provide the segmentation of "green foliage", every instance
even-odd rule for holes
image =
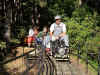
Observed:
[[[0,47],[1,49],[6,48],[6,42],[0,41]]]
[[[18,34],[18,38],[21,38],[25,37],[27,32],[26,32],[25,28],[21,28]]]
[[[17,39],[11,39],[10,43],[11,42],[12,42],[16,44],[20,44],[20,42],[22,42]]]
[[[58,14],[64,16],[64,15],[71,16],[72,12],[73,11],[75,7],[74,0],[57,0],[53,1],[53,3],[49,4],[48,10],[50,13],[51,14],[54,16]]]
[[[71,19],[70,17],[65,17],[64,19],[65,23],[67,26],[68,31],[67,33],[69,34],[70,44],[73,49],[74,47],[74,50],[78,49],[78,45],[79,46],[81,51],[82,49],[85,53],[88,49],[88,52],[93,53],[98,53],[98,47],[100,47],[100,42],[99,44],[100,40],[100,27],[98,26],[97,25],[99,21],[98,17],[97,19],[98,14],[95,12],[93,14],[90,12],[88,11],[87,13],[87,8],[84,7],[80,9],[75,9],[77,10],[73,11]]]

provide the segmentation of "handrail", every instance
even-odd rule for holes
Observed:
[[[31,51],[29,51],[26,53],[22,54],[19,56],[17,56],[11,59],[7,60],[1,63],[3,64],[7,64],[7,63],[15,60],[27,55],[33,51],[32,49]]]
[[[98,68],[96,68],[89,60],[91,59],[88,59],[89,54],[90,54],[92,53],[90,53],[88,53],[88,51],[85,52],[87,56],[87,58],[86,58],[82,56],[81,57],[80,50],[77,50],[77,53],[75,53],[71,52],[73,53],[69,53],[78,57],[78,60],[81,59],[86,62],[87,66],[87,73],[88,71],[88,63],[98,74],[99,75],[100,75],[100,48],[98,54],[94,53],[93,54],[92,52],[93,56],[94,54],[98,55],[98,60],[97,58],[98,64]]]

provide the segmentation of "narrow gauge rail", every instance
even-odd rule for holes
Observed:
[[[22,75],[57,75],[57,72],[56,67],[52,60],[49,56],[48,54],[47,56],[47,54],[40,51],[37,55],[39,56],[35,56],[31,57],[31,60],[30,58],[26,56],[25,59],[25,63],[26,61],[25,65],[26,64],[27,68],[23,73]],[[30,72],[30,70],[34,70],[33,71]],[[34,69],[34,67],[35,68],[35,72]]]

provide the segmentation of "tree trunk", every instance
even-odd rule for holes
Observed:
[[[82,6],[82,0],[79,0],[79,6]]]
[[[4,7],[8,9],[7,10],[6,15],[7,13],[6,18],[6,22],[5,20],[6,24],[7,22],[6,31],[4,35],[7,41],[10,42],[11,38],[11,28],[13,21],[13,0],[6,1],[7,3],[8,4]]]

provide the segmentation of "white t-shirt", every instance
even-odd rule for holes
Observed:
[[[53,32],[54,31],[56,26],[62,26],[61,27],[63,32],[66,32],[66,25],[65,24],[61,22],[59,25],[58,25],[55,23],[51,24],[50,31],[51,32]]]
[[[30,37],[34,35],[34,32],[32,28],[30,29],[29,30],[29,35],[28,36]]]

